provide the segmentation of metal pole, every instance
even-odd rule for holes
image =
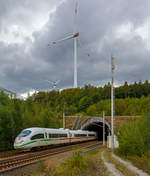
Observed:
[[[112,151],[114,151],[114,67],[115,69],[114,64],[114,59],[115,58],[111,57],[111,72],[112,76],[111,91],[111,130],[112,142],[111,143]]]
[[[65,113],[63,111],[63,127],[65,130]]]
[[[77,88],[77,38],[74,38],[74,88]]]
[[[77,88],[78,84],[77,86],[77,37],[75,37],[74,40],[74,88]],[[75,18],[74,29],[74,33],[77,33],[77,19],[78,7],[78,3],[76,0],[75,9]]]
[[[105,112],[103,110],[103,145],[105,145]]]

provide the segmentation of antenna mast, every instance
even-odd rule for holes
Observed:
[[[112,146],[112,151],[114,151],[114,71],[115,67],[114,62],[114,57],[111,56],[111,74],[112,78],[111,89],[111,132],[112,140],[111,145],[112,143],[111,148]]]
[[[78,87],[77,82],[77,37],[75,37],[74,40],[74,88],[77,88]],[[76,0],[75,11],[75,22],[74,33],[77,33],[77,13],[78,7],[78,3]]]

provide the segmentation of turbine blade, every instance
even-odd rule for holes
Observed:
[[[78,32],[77,31],[77,22],[78,8],[78,1],[76,0],[75,5],[75,10],[74,23],[74,33]]]
[[[52,84],[53,84],[53,82],[48,80],[43,80],[48,82]]]
[[[77,14],[78,10],[78,2],[76,0],[75,7],[75,14]]]
[[[75,33],[73,34],[68,36],[64,38],[57,41],[55,41],[51,43],[48,44],[48,46],[56,45],[57,43],[62,42],[66,40],[68,40],[79,36],[79,33]]]
[[[57,80],[56,83],[57,84],[61,81],[59,80]]]
[[[9,90],[5,88],[0,87],[0,90],[5,91],[9,93],[16,94],[16,93]]]

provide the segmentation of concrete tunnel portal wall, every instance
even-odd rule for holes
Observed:
[[[98,136],[98,140],[102,141],[103,139],[103,117],[90,117],[81,124],[80,129],[83,130],[93,131],[97,132]],[[111,134],[111,128],[109,122],[105,120],[105,140],[106,140],[108,135]]]

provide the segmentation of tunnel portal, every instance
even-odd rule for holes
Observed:
[[[98,140],[102,141],[103,139],[103,118],[101,117],[91,117],[89,118],[82,123],[80,129],[83,130],[93,131],[97,132],[98,136]],[[111,132],[110,123],[109,125],[108,121],[105,120],[105,139],[106,141],[107,137]]]

